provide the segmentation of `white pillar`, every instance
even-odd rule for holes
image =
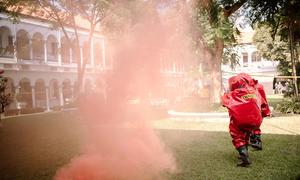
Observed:
[[[244,68],[243,56],[243,53],[239,53],[239,62],[241,70],[242,72]]]
[[[30,87],[32,88],[32,107],[35,108],[36,106],[36,102],[35,91],[35,87],[34,86]]]
[[[102,62],[103,60],[102,65],[103,69],[106,69],[106,52],[105,41],[103,38],[102,43]]]
[[[57,54],[58,58],[58,64],[61,65],[62,63],[62,61],[61,58],[62,60],[61,55],[61,32],[59,28],[58,33],[58,45],[57,46],[58,50]]]
[[[47,111],[50,111],[50,105],[49,98],[50,100],[49,95],[49,87],[47,87],[45,88],[46,92],[46,105]]]
[[[44,60],[46,64],[48,60],[47,59],[47,40],[44,40]]]
[[[94,38],[91,39],[90,50],[90,57],[91,65],[93,68],[95,64],[94,59]]]
[[[71,98],[73,101],[74,97],[74,88],[75,87],[71,86]]]
[[[82,66],[83,60],[83,47],[79,47],[80,51],[80,63]]]
[[[252,58],[251,60],[252,56],[252,52],[250,51],[247,52],[248,56],[248,67],[250,68],[252,64]]]
[[[64,100],[63,96],[62,85],[60,85],[59,88],[59,96],[60,102],[60,106],[64,106]]]
[[[16,28],[16,24],[14,24],[13,27],[14,27],[13,32],[13,41],[14,53],[14,57],[16,63],[17,61],[17,52],[16,41],[17,37]]]
[[[175,74],[176,70],[176,64],[174,60],[173,62],[173,71]]]
[[[20,90],[20,86],[16,86],[15,89],[14,100],[16,108],[16,109],[20,109],[17,98],[18,94],[19,96]]]
[[[71,65],[73,57],[72,48],[70,46],[69,51],[69,56],[70,54],[69,58],[69,62]]]
[[[29,46],[30,56],[30,60],[33,60],[33,50],[32,43],[32,39],[29,39]]]

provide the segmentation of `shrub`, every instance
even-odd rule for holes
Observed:
[[[68,103],[70,104],[66,104],[62,107],[66,109],[71,108],[76,108],[76,104],[74,103]]]
[[[45,109],[41,107],[38,107],[34,109],[35,113],[38,113],[46,111],[45,110]]]
[[[33,108],[23,108],[25,109],[20,109],[20,114],[30,114],[35,113],[35,109]]]
[[[300,114],[300,98],[298,97],[288,97],[290,98],[286,98],[282,101],[284,102],[279,106],[279,109],[280,111],[285,113]]]
[[[61,111],[62,109],[62,107],[60,106],[55,106],[51,109],[54,111]]]
[[[44,112],[45,110],[45,109],[41,107],[36,107],[38,108],[26,108],[20,109],[20,114],[30,114]]]
[[[293,96],[295,93],[295,89],[294,85],[290,83],[291,84],[288,84],[285,91],[283,93],[285,98],[286,97],[293,97]]]
[[[7,116],[11,116],[18,115],[19,114],[19,110],[17,109],[7,109],[9,110],[5,110],[4,115]]]

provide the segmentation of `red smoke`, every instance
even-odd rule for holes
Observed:
[[[176,166],[175,161],[171,153],[167,151],[163,144],[155,132],[148,123],[152,116],[146,103],[134,104],[128,103],[128,97],[132,96],[146,99],[153,94],[158,93],[163,89],[160,70],[161,61],[162,57],[167,57],[174,58],[179,57],[183,62],[189,55],[188,46],[180,29],[178,25],[185,25],[183,19],[178,20],[179,14],[165,18],[163,24],[159,15],[152,12],[151,16],[145,15],[136,19],[139,23],[135,24],[124,32],[128,32],[122,37],[114,41],[114,59],[113,72],[106,77],[105,91],[105,97],[98,88],[92,95],[83,97],[80,102],[80,108],[83,123],[86,129],[85,140],[85,144],[81,155],[72,159],[70,163],[59,170],[54,178],[56,180],[134,180],[161,179],[161,173],[165,171],[174,171]]]

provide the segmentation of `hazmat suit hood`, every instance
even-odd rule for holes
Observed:
[[[258,83],[258,81],[252,78],[249,74],[245,73],[240,73],[236,76],[243,78],[247,83],[249,85],[253,87],[254,86]]]
[[[239,76],[234,76],[230,78],[229,79],[229,87],[230,91],[234,91],[236,89],[242,88],[246,86],[247,85],[247,81],[243,78]]]

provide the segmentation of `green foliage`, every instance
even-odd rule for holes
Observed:
[[[254,30],[256,31],[253,40],[257,48],[262,56],[263,57],[270,60],[281,61],[283,61],[287,59],[288,46],[287,41],[283,41],[279,35],[272,36],[271,32],[271,28],[266,25],[260,25]]]
[[[109,16],[106,17],[102,23],[102,28],[106,35],[110,35],[114,38],[118,37],[126,32],[127,30],[140,22],[141,17],[145,16],[146,14],[149,15],[150,8],[145,8],[147,2],[142,1],[138,0],[129,0],[125,1],[119,1],[114,5],[113,9],[114,10],[110,12]]]
[[[294,0],[282,0],[264,1],[252,0],[248,2],[248,7],[252,9],[248,13],[253,23],[257,22],[265,24],[270,27],[272,38],[276,40],[276,35],[280,36],[280,41],[288,42],[288,47],[290,58],[285,58],[291,62],[291,66],[290,70],[292,75],[296,76],[295,64],[295,60],[299,58],[299,51],[300,33],[300,10],[299,12],[300,6],[300,1]],[[289,73],[289,68],[287,69],[289,66],[289,63],[283,62],[283,66],[279,67],[284,73]],[[295,79],[293,82],[295,85],[295,94],[298,92],[297,83]],[[271,46],[275,44],[268,44],[270,49],[277,49]],[[282,58],[281,62],[286,60]]]
[[[8,80],[7,78],[0,75],[0,113],[3,113],[5,109],[5,107],[9,105],[11,103],[12,99],[12,98],[11,94],[6,92],[6,88]]]
[[[277,67],[278,71],[281,72],[281,75],[285,75],[289,76],[292,75],[292,65],[291,61],[290,56],[288,56],[289,51],[288,48],[288,43],[286,39],[282,39],[280,35],[278,34],[273,35],[271,27],[267,26],[266,24],[262,24],[257,27],[256,30],[253,40],[259,52],[262,56],[264,58],[269,59],[267,60],[279,61],[279,65]]]
[[[280,111],[285,113],[300,114],[300,97],[287,97],[289,98],[285,98],[283,102],[280,106],[279,109]]]
[[[233,25],[235,24],[222,14],[222,6],[219,2],[215,1],[214,1],[209,4],[209,8],[206,8],[200,5],[197,6],[194,10],[192,16],[193,24],[194,24],[193,28],[196,28],[196,31],[199,31],[201,36],[202,36],[203,43],[208,45],[209,47],[214,48],[216,41],[217,38],[222,38],[224,41],[225,45],[230,44],[235,41],[234,40],[233,36],[234,30]]]
[[[223,53],[223,59],[222,57],[223,61],[222,60],[223,64],[229,64],[231,68],[232,69],[233,69],[237,66],[235,65],[239,65],[239,56],[237,50],[234,46],[226,46]]]

